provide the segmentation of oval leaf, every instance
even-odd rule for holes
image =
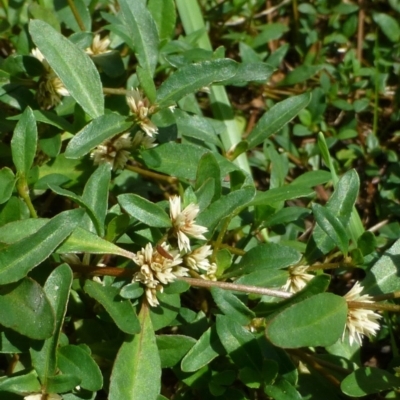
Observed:
[[[141,332],[137,335],[128,337],[122,345],[117,355],[112,372],[110,382],[109,400],[133,399],[138,400],[149,400],[156,399],[161,389],[161,365],[157,347],[156,340],[150,317],[148,306],[144,303],[139,314],[139,319],[141,327]]]
[[[344,298],[328,293],[322,293],[295,304],[281,312],[271,320],[266,329],[266,334],[269,340],[276,346],[286,348],[296,348],[314,346],[329,346],[336,342],[342,335],[344,330],[347,317],[347,304]]]
[[[119,291],[117,288],[110,286],[104,286],[88,279],[85,283],[84,288],[85,292],[91,297],[98,301],[105,309],[114,321],[118,327],[120,329],[124,332],[130,334],[137,334],[140,330],[140,325],[134,309],[130,301],[119,296]]]
[[[170,368],[176,365],[181,359],[193,346],[197,341],[193,338],[188,336],[178,335],[161,335],[156,337],[156,341],[160,356],[162,368]]]
[[[71,159],[77,159],[82,157],[104,141],[111,138],[116,135],[125,132],[132,126],[132,122],[127,121],[126,117],[111,112],[110,114],[102,115],[94,119],[75,135],[68,143],[65,153],[65,157]]]
[[[35,233],[11,245],[0,253],[0,284],[4,284],[14,282],[26,276],[29,271],[50,256],[52,253],[67,236],[69,236],[81,220],[84,212],[81,208],[63,212],[54,217]]]
[[[172,226],[170,218],[166,212],[162,208],[155,204],[137,195],[133,194],[124,194],[119,196],[118,197],[118,201],[121,206],[128,214],[147,225],[153,227],[166,228]]]
[[[26,278],[16,282],[0,287],[0,324],[4,326],[12,329],[23,335],[27,336],[33,339],[44,339],[48,338],[53,334],[55,326],[55,319],[54,312],[42,288],[38,283],[31,279]]]
[[[33,40],[50,65],[62,81],[69,93],[83,109],[83,110],[93,118],[98,117],[104,113],[104,101],[99,73],[89,56],[82,50],[43,21],[37,20],[32,20],[29,25],[29,30]]]
[[[2,204],[8,201],[12,194],[14,188],[15,182],[15,176],[11,169],[5,167],[0,170],[0,189],[1,187],[0,196],[0,204]]]

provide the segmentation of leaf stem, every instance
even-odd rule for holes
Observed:
[[[380,304],[373,302],[374,303],[362,302],[352,301],[348,301],[347,303],[350,308],[359,308],[371,310],[381,311],[400,312],[400,305],[390,304]]]
[[[125,168],[144,176],[157,180],[165,181],[171,184],[177,183],[177,178],[170,176],[164,175],[135,166],[131,165],[126,165]]]
[[[75,5],[74,0],[67,0],[69,6],[74,16],[81,31],[84,32],[86,31],[86,28],[80,15]]]
[[[29,210],[30,214],[32,218],[38,218],[38,216],[30,198],[29,193],[29,189],[25,176],[20,176],[18,181],[17,184],[17,189],[18,193],[22,199],[23,199],[27,206]]]

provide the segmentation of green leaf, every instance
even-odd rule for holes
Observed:
[[[156,339],[152,325],[148,307],[143,305],[139,314],[141,329],[140,333],[134,336],[127,337],[120,349],[117,355],[113,368],[110,380],[109,400],[133,399],[138,400],[156,400],[161,388],[161,365],[156,342]]]
[[[228,291],[217,287],[211,287],[211,294],[216,304],[221,311],[228,317],[233,319],[241,325],[247,325],[251,320],[255,318],[255,314],[241,301],[235,295]]]
[[[159,88],[157,94],[157,103],[162,107],[166,107],[173,104],[185,96],[213,83],[225,80],[232,77],[236,74],[239,64],[230,59],[217,59],[210,61],[204,61],[197,63],[187,65],[179,69],[163,82]]]
[[[272,398],[278,400],[301,400],[304,398],[300,394],[291,383],[290,383],[285,379],[279,377],[274,383],[274,385],[267,385],[265,388],[265,393]]]
[[[106,240],[84,229],[77,227],[72,233],[57,250],[56,252],[60,254],[71,253],[79,253],[102,254],[114,254],[129,258],[132,258],[132,253],[129,252]]]
[[[167,40],[171,39],[175,29],[176,15],[175,5],[173,0],[149,0],[148,4],[148,8],[154,20],[157,27],[160,40]]]
[[[27,176],[32,166],[36,152],[38,136],[37,132],[36,121],[32,111],[28,106],[23,113],[15,128],[11,142],[12,160],[19,174]]]
[[[66,345],[68,346],[63,346],[58,349],[58,366],[62,373],[74,376],[79,377],[81,381],[79,385],[84,389],[92,391],[96,391],[101,389],[103,384],[103,378],[100,369],[89,353],[80,346],[72,345]]]
[[[12,194],[15,184],[15,176],[11,169],[5,167],[0,170],[0,189],[1,187],[0,196],[0,204],[7,202],[10,198]]]
[[[144,291],[145,290],[141,287],[139,282],[134,282],[123,286],[119,293],[121,297],[125,298],[126,299],[134,299],[138,298],[143,295]]]
[[[100,303],[115,322],[119,329],[128,334],[137,334],[140,330],[140,325],[134,309],[130,301],[119,296],[119,289],[111,286],[105,286],[90,280],[86,280],[84,287],[85,292]]]
[[[82,157],[106,140],[111,138],[116,135],[127,131],[132,125],[132,121],[128,121],[126,116],[122,116],[115,113],[111,113],[102,115],[94,119],[75,135],[68,143],[65,153],[65,157],[71,159],[77,159]]]
[[[372,232],[366,231],[358,238],[357,242],[357,246],[360,250],[361,251],[363,256],[369,255],[370,254],[374,252],[377,246],[377,241],[374,234]]]
[[[223,81],[219,82],[219,84],[226,85],[242,85],[248,82],[254,82],[265,83],[272,74],[274,72],[274,68],[267,64],[262,62],[248,62],[239,64],[238,68],[234,76]]]
[[[178,335],[160,335],[156,337],[156,341],[161,361],[161,368],[170,368],[175,366],[189,350],[193,347],[196,342],[194,338],[188,336]]]
[[[286,348],[293,348],[321,346],[329,346],[336,342],[342,335],[344,330],[347,317],[347,304],[344,298],[328,293],[321,293],[288,307],[271,319],[266,329],[267,338],[276,346]]]
[[[307,80],[311,78],[324,67],[320,65],[301,65],[288,73],[283,80],[279,82],[279,86],[292,86],[299,83],[303,83]]]
[[[46,388],[48,393],[61,393],[68,392],[72,390],[77,386],[81,384],[81,377],[74,375],[68,374],[62,373],[64,374],[52,376],[48,378]]]
[[[249,205],[265,205],[274,204],[278,202],[290,200],[302,197],[306,197],[310,196],[314,194],[314,190],[307,185],[300,185],[290,184],[282,187],[270,189],[265,192],[257,192],[257,193],[254,199]]]
[[[296,250],[288,246],[281,245],[276,243],[267,243],[263,244],[259,244],[248,251],[242,258],[239,263],[235,264],[231,269],[227,271],[227,275],[239,276],[260,270],[271,269],[279,269],[286,268],[299,262],[302,255]]]
[[[220,198],[221,194],[222,187],[221,183],[222,181],[220,169],[217,161],[214,155],[210,152],[211,153],[205,153],[201,158],[199,162],[198,167],[196,178],[196,183],[195,190],[199,189],[208,179],[212,178],[214,185],[214,193],[212,201],[214,201]]]
[[[13,354],[26,353],[29,351],[30,343],[26,339],[26,337],[21,335],[15,331],[1,326],[0,331],[0,354]]]
[[[385,390],[389,390],[393,388],[398,388],[400,385],[400,378],[397,377],[384,370],[377,368],[365,367],[361,367],[347,376],[341,383],[341,390],[347,395],[353,397],[362,397],[369,394],[378,393]]]
[[[52,253],[66,237],[68,237],[82,219],[84,211],[80,209],[63,212],[54,217],[35,233],[11,245],[0,253],[0,284],[4,284],[14,282],[24,277],[33,268],[49,257]]]
[[[99,221],[98,217],[90,205],[85,202],[82,197],[77,195],[73,192],[62,188],[58,186],[49,184],[48,187],[55,193],[61,196],[67,197],[75,202],[83,208],[84,208],[94,225],[99,236],[101,236],[102,230],[102,226],[101,221]],[[104,232],[104,225],[103,230]]]
[[[89,56],[83,51],[55,30],[45,22],[37,20],[32,20],[29,25],[29,30],[33,40],[48,62],[60,78],[71,95],[83,109],[83,110],[93,118],[98,117],[104,113],[104,101],[99,73]]]
[[[305,93],[300,95],[291,97],[276,104],[262,116],[250,134],[247,139],[250,149],[260,144],[271,135],[277,132],[295,117],[301,110],[307,106],[311,99],[311,93]]]
[[[128,214],[147,225],[152,227],[167,228],[172,226],[171,221],[167,213],[159,206],[155,204],[144,198],[134,194],[123,194],[118,196],[118,201],[121,206]]]
[[[158,292],[157,297],[160,303],[158,307],[152,307],[150,310],[150,315],[152,322],[153,330],[157,331],[169,325],[177,316],[181,305],[180,300],[179,294],[171,294]]]
[[[55,327],[54,334],[43,342],[36,343],[31,347],[30,352],[32,363],[36,371],[43,386],[47,389],[47,381],[49,377],[56,375],[57,369],[57,363],[56,356],[61,330],[66,312],[73,277],[72,272],[67,264],[62,264],[51,273],[47,279],[43,289],[55,313]]]
[[[207,149],[200,147],[187,144],[180,144],[172,142],[167,143],[156,147],[155,148],[143,151],[141,154],[146,165],[152,169],[181,179],[194,180],[196,179],[197,167],[200,160],[204,154],[210,152]],[[230,172],[237,169],[236,166],[217,153],[213,153],[218,163],[221,170],[221,176],[225,176]]]
[[[192,372],[196,371],[200,369],[212,361],[216,357],[225,353],[225,351],[222,346],[214,325],[205,332],[202,335],[197,341],[195,345],[191,348],[184,358],[182,359],[181,366],[182,371],[187,372]]]
[[[341,251],[346,258],[347,256],[349,243],[345,229],[339,218],[334,215],[329,209],[318,204],[313,204],[312,208],[314,216],[319,227],[331,238]]]
[[[83,202],[88,205],[93,212],[98,222],[99,236],[104,237],[105,233],[104,224],[108,206],[109,184],[110,186],[111,172],[108,164],[101,164],[90,177],[85,186],[82,196]],[[93,223],[88,215],[84,217],[84,221],[81,226],[94,233],[97,231]]]
[[[254,335],[234,320],[226,316],[217,315],[216,326],[217,332],[223,346],[234,362],[239,368],[244,367],[248,367],[252,369],[256,372],[261,372],[261,368],[263,359],[260,348]]]
[[[151,76],[153,75],[158,59],[158,53],[159,39],[156,25],[150,13],[146,7],[146,3],[142,1],[138,1],[120,0],[119,3],[121,10],[122,18],[126,31],[129,36],[130,40],[128,43],[133,49],[141,67],[148,71]]]
[[[251,202],[255,194],[255,189],[253,186],[249,186],[242,189],[236,190],[222,197],[201,213],[197,219],[197,224],[207,227],[211,233],[214,229],[223,218],[234,215],[237,212],[242,209]]]
[[[373,19],[381,29],[388,39],[394,43],[398,43],[400,39],[400,27],[398,21],[394,18],[388,14],[382,13],[373,13]]]
[[[55,318],[53,309],[42,288],[38,283],[29,278],[25,278],[17,282],[4,285],[0,287],[0,324],[30,338],[42,340],[48,338],[53,334],[55,326]]]
[[[32,370],[24,374],[18,373],[13,376],[4,376],[0,378],[0,392],[7,392],[16,393],[22,395],[29,393],[38,393],[41,391],[41,387],[35,371]]]
[[[376,295],[398,291],[400,290],[400,286],[399,267],[398,260],[400,256],[400,240],[397,240],[390,248],[383,253],[383,254],[368,272],[366,277],[362,283],[365,291],[370,295]]]

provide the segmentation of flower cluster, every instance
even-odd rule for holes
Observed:
[[[150,242],[136,254],[133,260],[138,265],[140,269],[133,277],[133,281],[140,282],[145,286],[145,292],[148,303],[152,306],[156,306],[159,304],[156,295],[157,291],[163,292],[163,286],[173,281],[178,277],[187,276],[190,270],[197,272],[201,270],[203,273],[202,278],[215,280],[216,266],[214,263],[210,263],[209,257],[212,253],[211,246],[204,245],[191,251],[190,240],[187,235],[195,238],[205,240],[203,233],[207,232],[206,228],[199,225],[195,225],[195,219],[199,211],[198,205],[189,204],[185,209],[181,210],[181,200],[179,196],[175,196],[170,199],[170,216],[173,226],[169,234],[178,239],[178,249],[171,249],[169,244],[164,243],[153,248]]]
[[[128,132],[119,136],[109,139],[105,141],[94,149],[91,154],[95,165],[97,165],[105,163],[109,163],[111,167],[115,170],[124,167],[129,158],[130,154],[130,150],[132,147],[132,140]]]
[[[343,297],[349,302],[348,307],[348,312],[346,324],[346,328],[349,334],[349,341],[351,346],[355,342],[361,345],[363,336],[372,337],[370,336],[375,336],[381,325],[377,322],[382,316],[371,310],[352,306],[351,302],[366,303],[374,303],[370,295],[360,295],[363,289],[363,288],[357,281],[352,289]]]
[[[65,87],[63,83],[50,66],[39,49],[35,47],[32,51],[32,55],[39,60],[42,64],[44,68],[44,73],[40,79],[38,85],[38,89],[36,93],[36,98],[40,106],[44,109],[49,109],[58,105],[61,101],[62,96],[69,96],[69,92]]]
[[[148,136],[152,137],[158,133],[158,129],[154,123],[150,119],[151,114],[155,113],[155,107],[150,104],[149,100],[145,97],[143,97],[140,91],[136,89],[131,89],[126,95],[128,105],[132,113],[136,117],[136,121],[140,126],[140,127]]]
[[[281,289],[292,293],[296,293],[304,288],[307,284],[314,276],[314,275],[306,273],[308,266],[301,265],[297,266],[291,266],[288,270],[289,276],[286,283]]]
[[[96,34],[93,39],[91,46],[89,47],[85,50],[87,54],[94,56],[110,52],[111,50],[108,49],[109,45],[110,45],[111,41],[108,37],[101,39],[99,34]]]

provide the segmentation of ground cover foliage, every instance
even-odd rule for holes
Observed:
[[[288,400],[296,399],[399,398],[400,360],[398,347],[400,274],[399,135],[400,3],[396,0],[371,2],[305,1],[118,0],[4,1],[1,14],[0,114],[0,398],[37,400],[42,399],[265,399]]]

